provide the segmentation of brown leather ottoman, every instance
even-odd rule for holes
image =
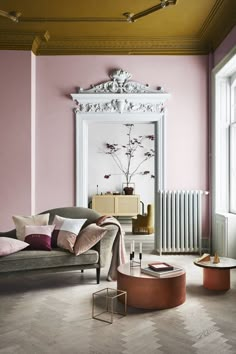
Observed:
[[[130,268],[130,264],[129,263],[118,266],[117,287],[116,288],[127,292],[127,305],[138,308],[149,309],[165,309],[175,307],[185,302],[186,296],[186,276],[184,270],[175,274],[174,273],[164,278],[157,278],[141,273],[140,268],[138,267]]]

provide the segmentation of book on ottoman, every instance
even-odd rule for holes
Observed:
[[[152,270],[160,272],[161,271],[169,271],[174,269],[174,267],[173,266],[168,264],[169,263],[161,262],[152,262],[154,263],[149,263],[148,265]]]
[[[150,276],[156,277],[159,278],[163,278],[173,276],[181,275],[183,273],[183,269],[179,267],[173,267],[173,269],[168,271],[160,271],[153,270],[149,267],[144,267],[146,268],[141,268],[141,272]]]

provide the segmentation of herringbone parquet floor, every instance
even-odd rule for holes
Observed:
[[[1,276],[0,281],[0,354],[155,354],[200,354],[204,353],[225,354],[236,354],[236,270],[231,270],[231,289],[226,292],[215,292],[206,290],[202,286],[202,270],[192,264],[194,256],[163,256],[162,259],[185,267],[187,276],[187,298],[184,304],[176,308],[159,311],[147,311],[130,308],[126,317],[115,318],[113,324],[108,324],[91,318],[92,300],[92,293],[106,287],[116,288],[116,282],[106,282],[106,269],[102,271],[101,284],[96,285],[95,270],[88,270],[83,275],[79,272],[49,273],[35,272]],[[158,256],[145,253],[144,260],[157,260]]]

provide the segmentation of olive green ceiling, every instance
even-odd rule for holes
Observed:
[[[37,55],[99,54],[206,54],[215,49],[226,36],[236,23],[236,0],[177,0],[176,5],[171,5],[137,20],[136,22],[130,23],[123,14],[127,12],[137,13],[160,3],[160,0],[45,0],[0,0],[0,10],[7,12],[21,12],[18,23],[0,15],[0,50],[31,50]]]

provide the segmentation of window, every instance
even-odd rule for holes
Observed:
[[[217,67],[213,71],[213,118],[212,122],[213,134],[213,139],[212,154],[213,158],[212,171],[212,184],[213,216],[217,213],[231,213],[236,215],[236,48],[234,48],[230,57],[228,57]]]
[[[230,132],[229,139],[229,153],[230,157],[229,172],[229,211],[236,214],[236,74],[235,74],[230,77],[230,123],[229,128]]]

